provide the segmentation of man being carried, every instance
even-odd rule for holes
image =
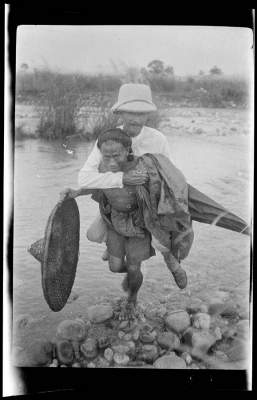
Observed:
[[[123,123],[122,129],[132,140],[132,150],[136,157],[148,153],[161,154],[171,159],[168,141],[162,133],[155,129],[151,128],[146,125],[149,117],[152,112],[156,111],[156,107],[152,101],[151,90],[147,85],[139,84],[126,84],[121,86],[118,98],[118,102],[111,108],[114,113],[118,114]],[[132,189],[137,185],[142,185],[147,181],[148,175],[143,168],[139,170],[118,171],[110,169],[108,172],[101,172],[99,168],[101,160],[101,153],[96,143],[83,168],[80,170],[78,182],[81,189],[105,189],[122,188],[126,185]],[[88,239],[93,241],[102,242],[106,241],[106,223],[101,216],[98,216],[89,229],[87,233]],[[170,259],[169,262],[173,276],[178,287],[182,289],[186,287],[187,283],[187,278],[186,273],[175,260]],[[163,253],[167,263],[167,255],[163,250],[163,246],[160,246],[159,241],[154,240],[152,244],[155,249]],[[105,253],[104,259],[108,259],[109,255]]]

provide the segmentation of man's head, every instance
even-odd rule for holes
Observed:
[[[151,90],[149,86],[142,84],[125,84],[120,87],[117,103],[111,108],[113,112],[119,115],[124,125],[124,129],[128,135],[132,137],[137,136],[140,132],[142,128],[146,123],[148,119],[152,112],[156,111],[156,107],[152,101]]]
[[[132,141],[130,137],[122,130],[118,128],[110,129],[111,130],[106,131],[99,135],[97,145],[101,153],[103,162],[106,170],[113,172],[123,171],[122,170],[128,159],[128,156],[131,150]]]

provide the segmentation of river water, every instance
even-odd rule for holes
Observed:
[[[105,246],[89,242],[86,237],[86,231],[98,211],[98,206],[89,196],[79,197],[77,201],[79,207],[81,222],[80,256],[73,291],[77,300],[68,302],[64,309],[57,313],[51,311],[44,299],[41,284],[40,264],[27,251],[27,247],[35,241],[43,236],[48,216],[58,200],[59,192],[66,187],[77,188],[78,173],[91,149],[92,144],[86,143],[73,144],[73,151],[67,151],[60,142],[55,144],[35,139],[28,139],[15,143],[14,190],[14,218],[13,311],[14,321],[19,321],[24,317],[29,318],[29,324],[23,329],[21,323],[18,330],[14,328],[14,343],[26,348],[33,339],[40,337],[51,338],[60,320],[83,315],[88,305],[122,295],[121,285],[122,275],[111,273],[101,256]],[[144,282],[139,294],[139,300],[149,304],[157,304],[162,296],[169,295],[171,307],[181,307],[196,298],[206,299],[211,295],[216,296],[217,292],[226,294],[239,303],[248,303],[249,283],[249,260],[250,238],[244,235],[213,226],[194,223],[195,239],[192,249],[188,257],[183,263],[188,275],[188,288],[182,291],[178,289],[159,255],[148,260],[143,266]],[[241,135],[226,137],[181,136],[175,132],[168,139],[173,156],[173,160],[186,177],[187,181],[247,221],[250,221],[250,187],[249,138]]]

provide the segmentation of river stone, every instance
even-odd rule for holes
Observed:
[[[192,321],[192,326],[198,329],[208,330],[210,327],[211,319],[209,314],[199,312],[195,314]]]
[[[113,310],[111,306],[109,305],[95,305],[88,308],[88,316],[91,322],[96,323],[101,323],[106,321],[110,319],[113,315]]]
[[[191,327],[187,329],[187,330],[183,335],[183,339],[186,344],[193,347],[193,348],[196,352],[200,352],[207,353],[211,346],[215,345],[214,344],[217,340],[215,336],[213,335],[208,331],[202,330],[198,330],[194,328]]]
[[[88,338],[81,346],[80,349],[83,354],[86,358],[91,359],[95,358],[97,355],[97,342],[96,340],[92,338]]]
[[[225,308],[225,307],[224,303],[220,302],[214,302],[210,304],[209,303],[208,312],[211,315],[220,315],[221,313]]]
[[[175,333],[171,332],[162,332],[164,333],[160,333],[157,337],[157,341],[161,348],[168,349],[166,350],[178,349],[178,348],[180,345],[180,341],[178,337]]]
[[[72,364],[72,368],[81,368],[81,365],[77,362],[76,362]]]
[[[96,364],[94,362],[90,362],[87,364],[87,368],[96,368]]]
[[[152,343],[155,339],[154,335],[150,332],[144,332],[144,331],[140,333],[140,340],[141,342],[146,344],[148,343]]]
[[[57,328],[57,338],[60,339],[75,341],[83,341],[85,338],[87,334],[88,329],[87,329],[86,325],[82,319],[79,319],[75,320],[65,320],[60,323]]]
[[[170,353],[172,354],[163,356],[155,361],[154,363],[154,367],[158,369],[186,369],[186,362],[181,358],[175,355],[175,353]]]
[[[104,359],[106,358],[100,357],[99,358],[97,361],[97,367],[100,368],[107,368],[109,367],[109,363],[108,360]]]
[[[217,340],[221,340],[222,338],[222,333],[220,327],[217,326],[214,330],[214,334]]]
[[[137,341],[138,340],[140,336],[140,331],[138,327],[133,333],[132,337],[134,341]]]
[[[237,333],[237,336],[243,339],[248,339],[250,334],[250,325],[249,320],[241,320],[235,325],[235,329]]]
[[[138,359],[147,362],[154,362],[155,360],[158,356],[158,350],[156,346],[154,345],[143,345],[141,350],[138,355]]]
[[[119,324],[119,329],[122,330],[128,326],[129,325],[129,321],[125,320],[123,321]]]
[[[121,331],[119,331],[118,334],[118,338],[121,339],[125,336],[125,332]]]
[[[165,320],[165,323],[168,329],[176,333],[181,333],[187,329],[190,325],[190,319],[189,314],[185,311],[182,310],[180,311],[173,312],[168,315]]]
[[[119,353],[115,353],[113,358],[115,363],[119,365],[127,365],[130,360],[130,359],[128,355]]]
[[[231,319],[235,319],[239,317],[239,313],[238,308],[234,305],[226,305],[222,311],[221,311],[220,315],[224,318]]]
[[[113,344],[112,349],[115,353],[125,354],[129,353],[130,349],[129,346],[125,345],[114,345]]]
[[[36,364],[35,364],[26,350],[18,346],[16,347],[14,347],[12,351],[12,357],[13,365],[16,367],[32,367],[38,365]]]
[[[249,344],[244,340],[239,339],[235,339],[231,348],[227,351],[226,350],[226,355],[228,356],[231,361],[237,361],[244,360],[248,358],[248,350]]]
[[[219,350],[217,350],[215,351],[215,355],[218,359],[222,359],[221,360],[226,362],[226,360],[227,362],[229,358],[228,357],[225,353]]]
[[[192,362],[192,358],[190,354],[186,352],[184,352],[181,354],[181,358],[185,361],[187,365],[190,365]]]
[[[32,317],[31,317],[28,315],[21,315],[15,320],[14,327],[15,325],[16,329],[21,330],[29,328],[33,321]]]
[[[110,340],[108,336],[104,335],[100,337],[97,342],[98,342],[98,345],[99,349],[103,349],[107,348],[110,344]]]
[[[29,356],[32,365],[44,365],[52,361],[53,355],[53,345],[51,342],[43,340],[37,339],[28,346],[27,352]]]
[[[111,362],[113,360],[113,356],[114,354],[112,349],[110,348],[106,348],[104,352],[104,358],[109,362]]]
[[[71,342],[67,340],[57,340],[56,345],[56,351],[58,359],[62,364],[71,364],[74,358],[74,352],[73,347]]]

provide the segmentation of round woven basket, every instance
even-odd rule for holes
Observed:
[[[32,244],[28,250],[37,260],[41,262],[41,271],[42,285],[44,297],[51,310],[56,312],[61,310],[66,304],[70,294],[75,278],[79,254],[80,226],[80,218],[77,204],[74,199],[66,199],[55,206],[48,219],[44,238]]]

